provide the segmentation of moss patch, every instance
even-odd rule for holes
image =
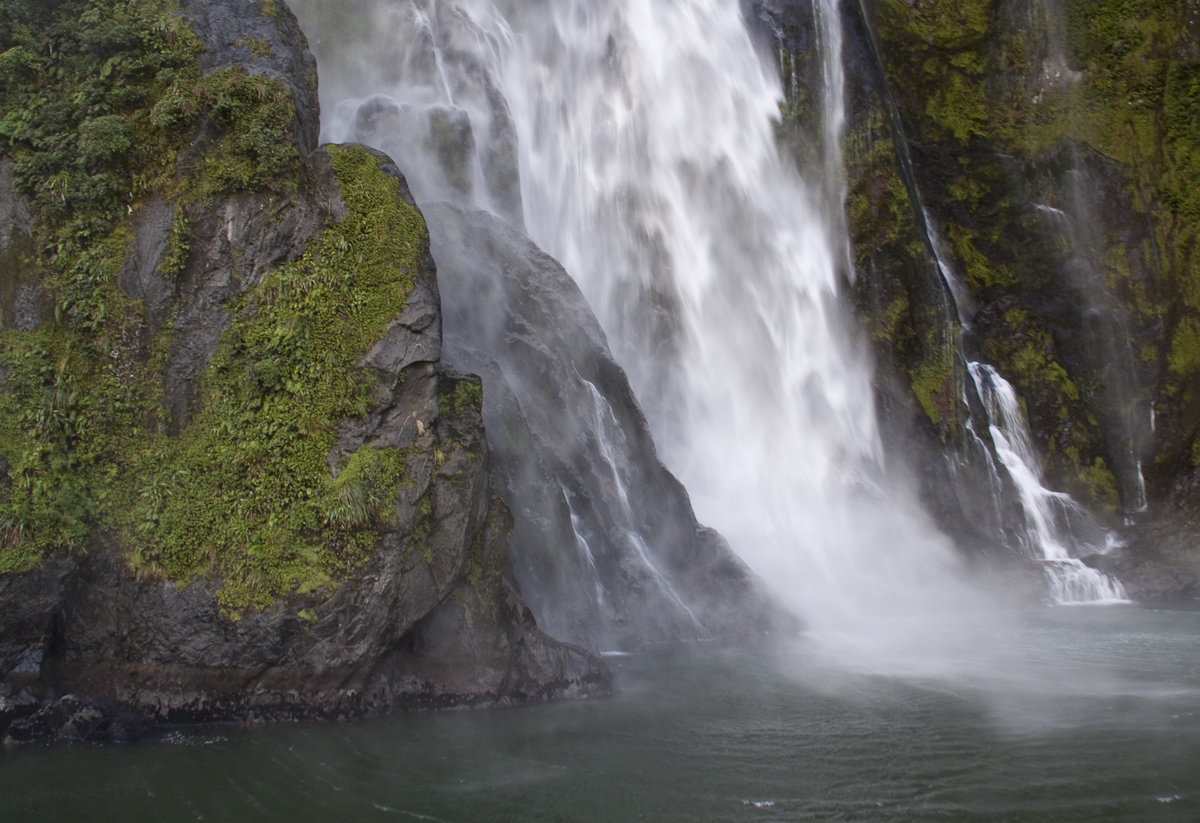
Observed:
[[[481,381],[476,377],[465,376],[459,379],[444,378],[439,386],[439,392],[438,401],[439,411],[443,416],[450,417],[467,410],[481,413],[483,401]]]
[[[952,408],[956,399],[954,372],[954,353],[952,349],[944,349],[925,362],[911,375],[913,391],[926,414],[935,425],[940,425],[954,418]]]

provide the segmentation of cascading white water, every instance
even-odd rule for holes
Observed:
[[[1105,546],[1094,545],[1072,533],[1072,522],[1090,527],[1078,531],[1099,532],[1089,514],[1068,495],[1045,489],[1024,416],[1015,390],[991,365],[971,361],[968,368],[977,393],[987,413],[992,446],[1017,490],[1024,517],[1024,533],[1021,537],[1021,548],[1027,556],[1042,563],[1053,600],[1059,604],[1099,604],[1128,602],[1120,582],[1082,563],[1077,556],[1101,553],[1111,548],[1112,536],[1107,536]],[[955,299],[959,322],[966,329],[974,312],[971,296],[950,264],[934,217],[926,210],[924,214],[937,264],[947,287]],[[967,429],[980,446],[991,475],[991,491],[997,507],[997,523],[1003,523],[999,512],[1002,484],[990,451],[968,419]],[[1008,542],[1002,532],[1000,542]]]
[[[686,484],[701,519],[725,535],[737,551],[814,621],[897,600],[928,601],[930,590],[945,586],[953,558],[945,541],[923,523],[916,504],[881,482],[881,456],[868,369],[837,311],[838,271],[845,249],[839,140],[843,115],[840,23],[835,2],[819,3],[825,102],[825,186],[810,188],[778,150],[774,126],[781,94],[778,72],[755,48],[737,0],[566,0],[506,5],[507,47],[498,74],[520,136],[522,191],[528,230],[578,281],[605,327],[618,359],[630,374],[667,464]]]
[[[398,0],[373,5],[368,35],[380,44],[345,58],[359,67],[338,79],[323,73],[327,101],[324,139],[366,141],[397,157],[419,201],[442,199],[495,211],[520,226],[564,264],[588,297],[643,404],[664,461],[686,485],[701,521],[716,528],[815,630],[895,623],[895,616],[977,605],[981,595],[961,585],[957,556],[906,490],[886,475],[875,419],[868,365],[839,309],[839,271],[848,261],[843,209],[845,187],[839,143],[844,114],[840,19],[835,0],[817,0],[823,83],[821,170],[809,183],[778,149],[775,128],[782,92],[773,59],[757,51],[738,0]],[[571,511],[582,558],[591,553]],[[912,639],[871,645],[868,657]],[[504,187],[518,165],[519,197]],[[602,413],[595,434],[604,437]]]
[[[1060,604],[1127,602],[1127,597],[1119,581],[1085,565],[1073,555],[1099,553],[1108,547],[1082,545],[1063,528],[1062,520],[1084,515],[1070,495],[1048,490],[1042,485],[1040,472],[1017,395],[1012,386],[989,365],[974,362],[969,364],[969,370],[989,418],[991,436],[997,454],[1017,489],[1026,521],[1025,548],[1030,557],[1042,561],[1055,601]]]

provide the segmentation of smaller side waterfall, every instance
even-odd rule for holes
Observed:
[[[987,414],[996,453],[1016,487],[1026,523],[1023,541],[1026,554],[1043,564],[1054,600],[1057,604],[1112,603],[1127,601],[1126,593],[1118,581],[1084,564],[1076,556],[1100,553],[1107,548],[1085,543],[1073,536],[1069,528],[1071,522],[1088,516],[1069,495],[1044,488],[1022,410],[1014,388],[990,365],[972,362],[968,367]]]

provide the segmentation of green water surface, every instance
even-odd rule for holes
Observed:
[[[57,746],[0,750],[0,821],[497,821],[1200,821],[1200,612],[1164,612],[1112,607],[1061,609],[1023,615],[1013,633],[938,647],[945,660],[913,667],[838,660],[836,641],[814,635],[782,646],[732,648],[707,645],[608,658],[618,673],[612,699],[509,710],[411,715],[362,722],[256,728],[210,727],[171,731],[133,744],[108,747]]]

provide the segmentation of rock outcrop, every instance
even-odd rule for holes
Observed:
[[[512,518],[491,489],[489,450],[482,425],[480,380],[442,365],[440,295],[422,219],[399,170],[384,156],[360,147],[317,148],[316,66],[285,4],[188,0],[179,16],[116,22],[171,34],[162,51],[197,92],[183,126],[164,116],[140,121],[145,106],[162,113],[180,91],[165,74],[117,79],[151,97],[123,114],[119,97],[104,98],[116,112],[102,127],[119,137],[130,122],[166,144],[167,174],[144,172],[130,202],[103,200],[64,216],[36,197],[41,186],[20,135],[0,147],[0,295],[3,299],[0,454],[0,733],[10,739],[124,740],[157,723],[338,717],[414,708],[519,704],[608,693],[611,675],[598,657],[541,633],[515,585],[508,558]],[[145,160],[119,141],[108,156],[45,160],[91,176],[132,172]],[[61,14],[82,13],[81,27],[97,24],[82,7],[64,3]],[[5,106],[32,91],[8,84]],[[32,78],[45,67],[30,55],[23,70]],[[78,245],[51,255],[55,236]],[[206,84],[225,83],[222,96],[205,94]],[[78,298],[84,273],[95,290]],[[99,240],[78,234],[84,218]],[[255,144],[284,134],[285,146]]]
[[[443,202],[426,206],[434,252],[439,261],[446,317],[447,360],[484,376],[484,410],[502,493],[517,517],[513,543],[514,571],[540,620],[553,634],[600,650],[682,640],[752,637],[796,628],[719,534],[698,524],[683,485],[659,462],[650,432],[624,372],[611,357],[603,331],[577,286],[563,268],[514,227],[482,211],[465,211]]]

